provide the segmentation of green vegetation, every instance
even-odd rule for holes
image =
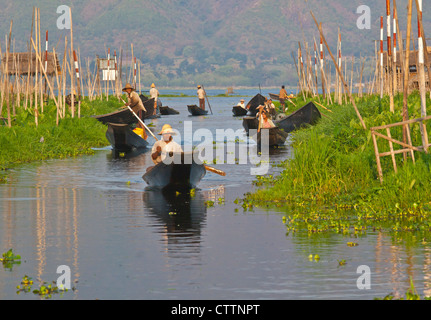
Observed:
[[[44,109],[44,113],[39,115],[39,124],[36,128],[35,121],[34,110],[18,108],[11,128],[4,126],[0,126],[0,148],[2,151],[0,154],[0,182],[6,182],[6,170],[16,165],[32,161],[51,159],[59,159],[67,157],[93,153],[92,147],[100,147],[108,145],[105,135],[106,127],[90,116],[112,112],[122,106],[115,97],[110,97],[108,102],[105,100],[98,100],[90,102],[86,97],[81,104],[81,118],[71,118],[69,111],[65,118],[60,120],[58,127],[56,124],[56,108],[52,100]]]
[[[431,204],[430,200],[431,176],[430,168],[431,158],[429,154],[415,152],[416,165],[409,158],[405,163],[401,155],[397,155],[398,173],[394,172],[391,157],[382,158],[384,178],[382,185],[377,177],[376,159],[371,134],[369,128],[386,124],[402,121],[401,109],[402,96],[395,97],[396,110],[395,115],[388,111],[389,98],[385,97],[380,103],[378,96],[372,96],[362,99],[356,98],[356,103],[368,129],[364,130],[361,125],[352,105],[333,105],[329,108],[333,113],[320,109],[328,117],[323,117],[318,125],[293,133],[294,156],[282,164],[284,170],[280,176],[275,179],[271,177],[259,177],[256,184],[264,187],[252,194],[247,194],[241,203],[244,209],[251,209],[255,206],[276,208],[286,214],[284,221],[289,232],[307,232],[311,234],[330,232],[357,236],[365,233],[369,230],[384,229],[398,234],[402,232],[415,233],[417,239],[421,239],[431,231]],[[420,96],[415,93],[409,96],[409,114],[411,119],[420,117]],[[414,145],[422,145],[419,126],[412,126],[411,134]],[[388,142],[378,139],[379,152],[389,151]],[[402,141],[402,129],[392,129],[391,133],[393,138]]]
[[[16,255],[13,253],[13,249],[10,249],[10,250],[2,254],[2,258],[0,258],[0,262],[2,262],[4,268],[12,270],[13,267],[16,263],[17,265],[21,264],[21,257],[20,255]]]

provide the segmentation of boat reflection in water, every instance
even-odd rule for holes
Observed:
[[[195,194],[185,193],[170,192],[158,190],[147,190],[143,195],[143,200],[145,208],[147,208],[150,217],[154,218],[154,226],[159,228],[163,236],[164,241],[166,241],[166,250],[170,257],[197,257],[200,252],[201,244],[201,231],[205,226],[207,208],[206,208],[204,195],[200,191],[196,191]]]

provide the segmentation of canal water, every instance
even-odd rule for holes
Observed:
[[[271,151],[269,161],[251,162],[253,157],[259,157],[254,141],[243,134],[233,141],[237,145],[235,153],[250,155],[249,164],[224,164],[222,160],[211,165],[226,172],[226,177],[207,172],[193,198],[185,196],[167,197],[159,192],[147,190],[142,176],[152,163],[149,152],[118,158],[109,147],[96,150],[95,155],[33,163],[20,166],[11,172],[8,183],[0,185],[0,251],[5,252],[11,248],[22,257],[21,264],[0,268],[0,300],[32,300],[41,298],[33,293],[17,293],[17,288],[25,274],[34,279],[33,289],[37,289],[42,281],[56,281],[62,274],[57,272],[58,266],[67,266],[71,272],[72,290],[62,295],[53,295],[52,299],[75,299],[212,300],[352,299],[356,300],[381,298],[389,294],[402,297],[410,287],[410,278],[419,293],[430,295],[430,276],[431,255],[430,246],[427,242],[412,247],[393,241],[390,236],[379,233],[370,233],[360,239],[334,235],[314,236],[286,234],[283,217],[289,213],[260,209],[245,212],[235,201],[255,188],[252,183],[256,178],[249,169],[268,165],[268,174],[277,175],[281,170],[277,164],[293,156],[290,137],[284,147]],[[206,129],[212,132],[218,144],[214,144],[214,149],[222,148],[232,141],[217,140],[216,129],[242,129],[242,120],[232,116],[231,107],[237,104],[241,97],[210,98],[212,114],[205,117],[190,117],[186,105],[198,103],[195,98],[162,98],[163,103],[179,111],[180,115],[168,116],[152,121],[157,132],[166,122],[183,133],[185,122],[192,122],[193,130]],[[370,272],[370,278],[364,279],[357,269],[365,265]],[[248,100],[259,91],[243,91],[244,98]],[[358,247],[348,247],[347,242],[358,242]],[[198,143],[201,141],[188,141],[185,134],[183,143]],[[361,291],[359,283],[371,285]],[[309,255],[318,255],[320,260],[309,259]],[[346,265],[339,266],[340,260],[346,260]]]

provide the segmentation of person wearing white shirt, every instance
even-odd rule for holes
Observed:
[[[154,105],[154,115],[156,115],[157,111],[157,106],[159,94],[159,92],[156,88],[155,84],[154,83],[151,85],[150,94],[150,99],[154,99],[155,100]]]
[[[201,86],[200,85],[196,88],[198,88],[197,94],[198,96],[200,107],[203,110],[205,110],[205,92]]]
[[[240,104],[239,102],[237,106],[239,106],[243,108],[244,109],[246,109],[245,102],[245,101],[243,98],[240,102]]]
[[[175,153],[182,153],[183,151],[182,147],[177,143],[173,140],[173,136],[175,133],[170,125],[167,124],[163,126],[162,131],[158,134],[164,137],[163,139],[156,142],[152,149],[152,158],[153,162],[157,165],[165,160],[168,154]]]

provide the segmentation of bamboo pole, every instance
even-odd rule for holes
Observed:
[[[404,80],[403,78],[404,85],[403,92],[404,90],[403,103],[403,121],[407,121],[409,117],[408,112],[408,93],[409,71],[409,67],[410,45],[411,33],[412,11],[412,4],[413,0],[409,0],[408,6],[407,8],[408,12],[407,19],[407,23],[406,46],[405,53],[404,70],[403,74]],[[403,134],[403,141],[406,142],[406,130],[410,130],[408,127],[404,127]]]
[[[422,36],[422,39],[424,51],[424,60],[426,67],[427,65],[428,77],[428,83],[430,94],[430,99],[431,97],[431,74],[430,61],[428,53],[428,49],[426,39],[426,37],[423,25],[422,12],[423,11],[418,8],[422,8],[422,3],[419,3],[419,0],[416,0],[416,5],[418,13],[418,26]]]
[[[386,0],[387,25],[387,75],[388,79],[387,84],[387,88],[389,92],[390,104],[390,110],[393,114],[395,112],[394,107],[393,84],[393,67],[392,48],[391,19],[391,15],[390,0]]]
[[[351,95],[350,91],[347,86],[345,82],[341,72],[336,63],[336,61],[323,34],[322,28],[319,25],[312,11],[310,9],[310,12],[316,25],[317,26],[325,44],[328,51],[331,57],[339,75],[340,75],[341,79],[351,101],[363,128],[366,130],[367,128],[358,109],[357,108],[355,101]]]
[[[73,25],[72,14],[72,10],[70,7],[69,11],[70,17],[70,56],[69,54],[70,60],[70,64],[73,65],[73,54],[74,50],[73,39]],[[71,110],[72,118],[76,117],[75,116],[75,108],[74,103],[75,105],[74,92],[74,78],[71,73],[70,77],[71,79]]]

